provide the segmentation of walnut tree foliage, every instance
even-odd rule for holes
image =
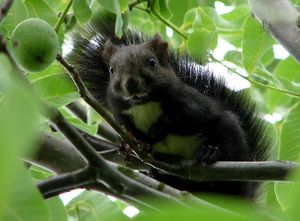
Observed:
[[[272,160],[300,161],[300,66],[295,53],[283,59],[275,57],[274,46],[279,44],[286,45],[276,37],[276,24],[271,30],[256,17],[255,1],[238,0],[77,0],[14,0],[7,14],[0,11],[0,33],[3,40],[1,45],[6,45],[9,52],[11,47],[11,34],[17,25],[28,18],[40,18],[56,28],[61,48],[65,52],[71,48],[63,46],[69,36],[70,32],[86,26],[94,17],[100,18],[109,14],[116,17],[115,34],[120,37],[124,29],[129,26],[133,27],[151,36],[158,32],[174,47],[187,52],[202,64],[213,63],[223,67],[223,71],[241,80],[229,84],[234,85],[243,80],[250,83],[247,89],[260,108],[263,114],[269,118],[273,116],[269,132],[273,139]],[[44,116],[45,109],[36,101],[38,96],[42,101],[58,109],[73,126],[92,136],[98,135],[104,119],[86,104],[86,121],[70,112],[66,105],[80,100],[80,95],[62,65],[56,61],[42,71],[24,74],[31,84],[27,88],[15,74],[15,70],[6,53],[0,53],[0,220],[43,220],[47,221],[84,220],[184,220],[298,220],[300,213],[297,207],[300,202],[300,182],[268,182],[263,187],[257,203],[249,202],[239,199],[227,198],[223,196],[198,196],[215,206],[205,207],[192,210],[171,207],[163,202],[153,199],[153,203],[160,211],[138,208],[141,212],[132,218],[123,213],[130,203],[122,200],[122,194],[116,194],[117,200],[112,200],[105,194],[98,191],[85,190],[65,206],[58,196],[44,200],[36,187],[36,183],[56,175],[46,166],[32,163],[40,146],[42,134],[49,134],[54,137],[64,140],[63,136]],[[225,41],[230,44],[232,49],[225,52],[221,59],[214,54],[217,47]],[[300,9],[300,0],[274,0],[274,4],[289,4],[295,11]],[[295,172],[288,178],[294,181],[300,181],[300,174]],[[219,11],[216,5],[223,5],[228,10],[224,13]],[[264,12],[272,11],[273,3],[268,7],[262,5]],[[52,162],[60,160],[52,153]],[[277,13],[273,13],[270,19],[276,20]],[[9,1],[0,0],[1,7]],[[294,21],[300,28],[300,19]],[[283,13],[278,7],[278,16]],[[300,33],[297,41],[300,42]],[[289,38],[288,32],[285,38]],[[35,94],[31,92],[33,87]],[[290,19],[287,14],[286,19]]]

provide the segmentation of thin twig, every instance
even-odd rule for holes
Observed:
[[[220,64],[230,71],[236,74],[244,79],[248,81],[254,85],[263,88],[265,88],[280,92],[294,96],[298,98],[300,98],[300,94],[298,93],[293,92],[289,91],[279,88],[264,84],[253,80],[248,77],[241,74],[239,72],[225,64],[225,63],[220,61],[217,59],[211,54],[210,53],[210,57],[212,60],[213,61]]]
[[[157,18],[163,23],[167,26],[171,28],[182,37],[185,39],[189,38],[188,37],[188,35],[183,32],[174,24],[167,20],[156,11],[152,11],[148,8],[146,9],[139,7],[134,7],[137,9],[144,12],[149,14],[152,15]]]

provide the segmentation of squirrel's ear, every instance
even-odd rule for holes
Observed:
[[[160,35],[157,32],[152,39],[148,42],[148,44],[151,50],[154,51],[154,52],[162,65],[166,66],[168,63],[168,43],[162,39]]]
[[[109,38],[104,44],[103,53],[102,51],[102,56],[106,64],[109,64],[110,61],[112,56],[115,54],[118,49],[118,46],[114,45]]]

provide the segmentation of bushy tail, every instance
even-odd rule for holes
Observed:
[[[270,142],[264,121],[258,113],[255,103],[250,98],[246,91],[235,92],[227,87],[224,79],[215,76],[207,69],[195,63],[188,55],[180,54],[175,50],[170,49],[169,54],[169,61],[175,72],[182,81],[189,85],[194,87],[200,92],[221,102],[224,106],[233,111],[238,115],[243,128],[246,133],[251,155],[254,161],[262,161],[268,159],[268,153],[270,149]],[[147,41],[149,37],[133,29],[128,29],[121,39],[117,38],[114,33],[114,21],[110,20],[104,21],[97,20],[86,30],[77,31],[72,37],[73,41],[73,52],[67,56],[67,59],[76,67],[80,74],[88,89],[95,97],[99,101],[107,107],[106,95],[109,79],[109,75],[108,68],[104,62],[102,56],[103,47],[106,40],[109,39],[115,44],[120,45],[125,45],[138,44]]]

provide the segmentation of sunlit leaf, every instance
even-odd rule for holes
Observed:
[[[35,89],[39,95],[41,97],[52,104],[58,107],[69,103],[79,98],[79,95],[74,84],[73,83],[68,77],[66,74],[62,74],[58,73],[59,74],[55,74],[47,75],[32,82]]]
[[[25,0],[25,4],[29,13],[29,17],[35,17],[40,18],[48,22],[49,24],[54,25],[55,25],[58,19],[57,15],[55,13],[44,0]]]
[[[69,203],[67,207],[70,215],[74,218],[83,221],[92,220],[96,220],[100,219],[103,220],[110,219],[113,215],[117,214],[118,216],[122,217],[122,220],[129,220],[129,218],[124,215],[121,210],[118,206],[117,203],[113,202],[106,196],[102,194],[95,192],[91,192],[85,191],[75,198]]]
[[[249,17],[246,21],[244,27],[242,45],[242,60],[244,67],[247,72],[251,74],[255,69],[256,66],[266,51],[269,50],[273,43],[272,39],[263,28],[261,24],[258,21],[251,17]]]
[[[5,208],[4,209],[4,218],[1,220],[20,220],[41,221],[39,220],[47,221],[51,221],[48,211],[48,209],[45,202],[32,181],[29,176],[28,172],[23,168],[18,168],[17,172],[12,172],[13,178],[10,188],[6,190],[8,190],[8,194],[9,196],[6,201],[0,201],[1,207]]]
[[[78,23],[82,24],[88,21],[92,14],[91,10],[88,5],[86,0],[74,0],[73,5],[73,9],[76,19],[80,22]]]

